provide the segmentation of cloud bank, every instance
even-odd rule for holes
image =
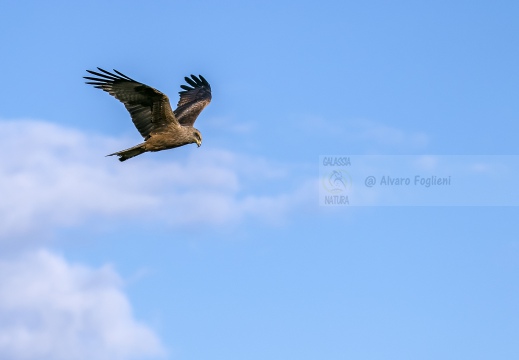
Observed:
[[[110,267],[104,267],[97,269],[75,264],[70,264],[61,257],[43,249],[8,260],[0,260],[0,358],[5,360],[24,359],[54,360],[83,359],[95,360],[136,359],[146,356],[161,356],[165,351],[154,333],[149,328],[134,320],[129,302],[121,289],[122,281]]]
[[[65,226],[80,226],[90,219],[111,222],[153,221],[170,226],[190,225],[207,226],[234,224],[250,219],[274,223],[282,221],[288,212],[307,200],[314,189],[307,183],[291,187],[289,191],[284,191],[276,184],[290,180],[286,166],[275,166],[262,159],[215,149],[199,149],[181,160],[160,161],[160,156],[145,156],[120,164],[115,158],[105,158],[106,154],[129,146],[133,142],[83,132],[44,121],[0,121],[0,133],[5,134],[0,144],[0,273],[0,359],[11,360],[119,360],[163,358],[165,351],[156,333],[134,317],[129,300],[122,289],[122,280],[109,265],[96,268],[68,262],[64,257],[42,247],[46,236]],[[276,191],[271,190],[267,183],[273,184]]]
[[[267,221],[277,221],[285,215],[289,208],[296,208],[302,199],[300,186],[288,192],[259,194],[248,187],[267,181],[274,181],[288,175],[281,167],[275,168],[263,159],[256,159],[222,150],[196,151],[183,160],[172,162],[160,162],[146,155],[121,164],[113,158],[105,158],[105,154],[130,146],[130,141],[123,143],[112,138],[88,134],[72,129],[41,121],[2,121],[0,125],[0,132],[9,135],[0,142],[0,153],[4,154],[0,161],[0,185],[2,200],[0,204],[0,240],[14,237],[45,233],[57,227],[77,224],[93,216],[100,218],[126,218],[137,217],[142,220],[156,220],[174,225],[185,225],[190,223],[216,225],[235,223],[248,218],[255,218]]]

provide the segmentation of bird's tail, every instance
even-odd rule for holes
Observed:
[[[146,152],[145,146],[145,142],[135,146],[124,150],[107,155],[107,156],[111,156],[115,155],[119,156],[119,161],[124,161],[131,158],[139,155],[145,152]]]

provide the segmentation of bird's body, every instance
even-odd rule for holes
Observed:
[[[149,151],[154,152],[174,148],[193,143],[200,146],[202,142],[201,133],[192,126],[201,112],[211,101],[211,89],[209,83],[201,76],[197,77],[193,75],[184,79],[191,86],[181,85],[180,99],[174,112],[172,109],[168,97],[154,88],[138,82],[115,70],[113,74],[98,67],[101,72],[87,71],[91,74],[98,77],[84,77],[90,81],[86,83],[90,84],[107,92],[122,102],[130,113],[133,123],[146,141],[131,148],[107,155],[118,155],[120,162]]]

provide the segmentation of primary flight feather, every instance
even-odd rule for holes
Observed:
[[[194,123],[201,112],[211,102],[211,87],[205,78],[201,76],[184,77],[188,85],[181,85],[180,98],[177,104],[177,108],[173,111],[167,96],[154,88],[136,81],[114,69],[114,73],[98,68],[99,72],[88,70],[86,71],[96,77],[86,76],[84,78],[91,81],[85,82],[105,91],[123,103],[130,114],[133,122],[145,141],[131,148],[110,154],[107,156],[118,155],[120,162],[149,151],[154,152],[174,148],[193,143],[200,146],[202,142],[201,132],[193,127]]]

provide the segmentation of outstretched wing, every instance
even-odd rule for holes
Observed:
[[[114,69],[115,74],[99,68],[99,72],[88,70],[86,71],[97,77],[83,77],[90,81],[86,83],[103,90],[107,92],[123,103],[131,115],[132,120],[137,129],[146,140],[152,132],[162,129],[172,123],[179,124],[172,110],[168,97],[159,91],[151,87],[134,80]]]
[[[191,74],[191,78],[185,76],[185,81],[191,86],[181,85],[181,88],[185,91],[179,91],[180,99],[177,105],[177,109],[173,112],[181,125],[192,126],[201,112],[210,102],[212,97],[211,94],[211,87],[205,78],[201,75],[197,76]]]

